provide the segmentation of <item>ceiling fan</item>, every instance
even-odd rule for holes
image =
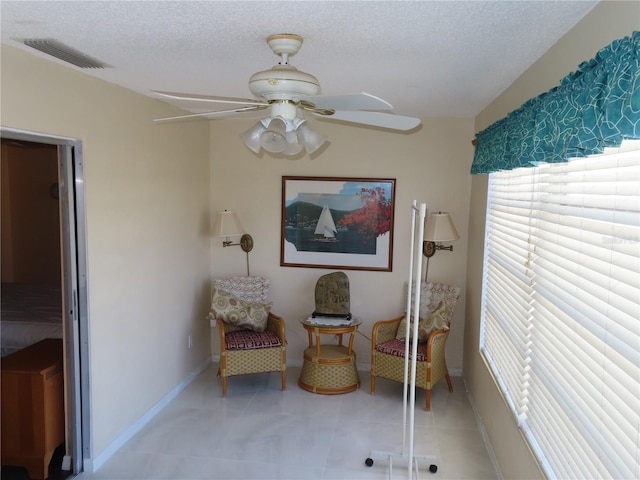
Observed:
[[[253,127],[241,135],[244,144],[257,154],[263,148],[269,152],[292,156],[298,155],[304,148],[309,155],[325,144],[326,137],[312,130],[306,122],[303,112],[345,122],[386,128],[401,131],[411,130],[420,124],[420,119],[397,115],[389,112],[392,108],[391,104],[371,94],[362,93],[328,96],[321,96],[319,82],[313,75],[300,71],[288,63],[289,59],[298,52],[304,40],[300,35],[284,33],[267,36],[267,43],[273,52],[280,57],[279,63],[270,69],[255,73],[249,80],[249,89],[257,99],[249,99],[160,91],[151,91],[156,95],[164,98],[192,102],[197,106],[221,104],[234,105],[233,108],[155,119],[156,123],[188,118],[248,112],[270,109],[269,116],[263,118]]]

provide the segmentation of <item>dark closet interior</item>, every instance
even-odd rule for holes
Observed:
[[[2,337],[2,356],[13,352],[44,338],[62,338],[61,254],[60,249],[60,220],[58,186],[58,159],[56,146],[3,139],[1,161],[1,249]]]
[[[60,465],[64,454],[64,376],[62,372],[63,305],[62,298],[60,212],[58,184],[58,146],[5,139],[1,141],[1,305],[0,330],[2,341],[2,480],[37,478],[60,478]],[[16,363],[29,366],[37,363],[36,359],[19,356],[25,352],[38,354],[37,344],[41,344],[44,339],[55,339],[56,366],[48,370],[45,376],[57,377],[54,393],[46,384],[51,378],[44,379],[48,397],[38,402],[39,387],[33,387],[33,373],[29,379],[18,379]],[[28,453],[40,442],[39,435],[46,437],[46,446],[37,454]],[[41,458],[37,461],[21,459],[23,454]],[[40,409],[45,419],[40,422]],[[54,465],[53,470],[46,465],[50,463]]]

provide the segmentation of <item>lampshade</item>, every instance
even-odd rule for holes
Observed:
[[[267,129],[260,134],[260,143],[264,149],[272,153],[281,153],[287,148],[286,129],[286,125],[283,119],[279,117],[272,118]]]
[[[248,130],[240,135],[243,142],[249,149],[258,155],[262,148],[271,153],[280,153],[286,156],[296,156],[305,148],[307,154],[311,154],[321,147],[326,142],[327,137],[311,129],[303,117],[299,115],[291,120],[279,116],[273,117],[265,117]]]
[[[287,142],[287,146],[282,154],[286,156],[294,156],[298,154],[302,151],[303,147],[302,143],[299,143],[298,137],[296,131],[287,131],[286,136]]]
[[[453,223],[449,214],[445,212],[440,212],[436,213],[431,213],[427,222],[424,234],[424,240],[434,242],[447,242],[454,241],[460,238]]]
[[[223,237],[242,236],[245,232],[235,212],[226,210],[217,213],[216,221],[213,227],[212,234],[213,237]]]
[[[266,131],[266,127],[262,121],[259,121],[258,123],[248,130],[241,134],[241,138],[244,144],[251,150],[258,155],[262,147],[260,140],[261,134]]]
[[[308,126],[306,121],[303,121],[298,127],[296,131],[300,140],[303,144],[306,150],[307,154],[311,154],[323,145],[326,141],[327,137],[314,131]]]

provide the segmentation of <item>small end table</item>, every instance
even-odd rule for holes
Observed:
[[[362,321],[354,318],[350,324],[342,326],[334,325],[321,325],[306,318],[299,321],[308,332],[309,347],[304,352],[304,360],[301,374],[298,383],[301,388],[314,393],[323,394],[338,394],[347,393],[355,390],[361,385],[356,365],[356,355],[352,348],[355,333]],[[322,344],[320,334],[338,335],[338,344]],[[343,345],[343,334],[350,334],[348,346]]]

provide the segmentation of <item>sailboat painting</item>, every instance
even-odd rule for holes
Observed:
[[[312,177],[283,177],[282,200],[281,266],[354,269],[392,271],[392,253],[395,192],[395,179]]]
[[[318,220],[314,233],[314,240],[322,242],[336,242],[337,240],[336,236],[337,232],[336,226],[330,211],[327,205],[325,205]]]

